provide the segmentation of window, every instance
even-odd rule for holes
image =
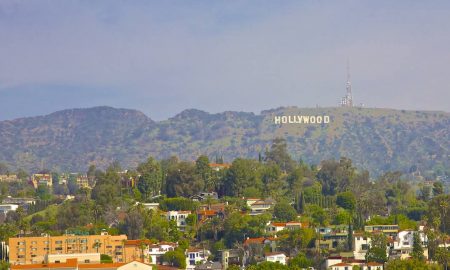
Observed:
[[[58,260],[56,260],[55,263],[60,263],[60,261]]]
[[[31,244],[37,244],[37,242],[36,241],[32,241]]]
[[[91,260],[87,259],[83,261],[86,263],[90,263],[90,261]]]
[[[62,244],[62,241],[60,240],[56,241],[55,240],[55,244]]]

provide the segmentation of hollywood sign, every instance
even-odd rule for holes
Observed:
[[[330,121],[330,116],[326,115],[322,116],[318,116],[310,115],[309,116],[305,115],[290,115],[286,116],[275,116],[274,119],[274,123],[277,124],[323,124],[321,123],[328,124]]]

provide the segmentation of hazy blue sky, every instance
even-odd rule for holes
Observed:
[[[368,107],[383,107],[450,111],[450,1],[281,1],[275,0],[227,1],[112,1],[67,1],[63,0],[43,1],[18,1],[0,0],[0,120],[49,113],[60,109],[101,105],[138,109],[157,120],[170,117],[187,108],[196,108],[212,112],[231,110],[259,112],[264,109],[292,105],[310,107],[319,106],[335,106],[345,92],[346,62],[350,58],[354,98],[357,103],[363,103]]]

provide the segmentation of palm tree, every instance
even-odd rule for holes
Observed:
[[[95,242],[92,247],[93,248],[95,248],[97,253],[99,252],[99,248],[101,247],[102,243],[100,242]]]

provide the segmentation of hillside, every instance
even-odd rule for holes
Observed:
[[[398,170],[407,171],[414,165],[424,170],[450,165],[450,113],[440,112],[360,108],[307,108],[287,107],[264,111],[259,114],[240,112],[226,112],[214,114],[192,109],[186,110],[168,120],[157,122],[153,121],[142,113],[134,110],[118,109],[107,107],[97,107],[86,109],[75,109],[56,112],[49,115],[0,122],[0,162],[4,162],[16,168],[25,168],[29,170],[37,170],[42,167],[58,170],[85,171],[89,164],[104,166],[117,159],[124,167],[134,166],[150,155],[161,158],[177,155],[183,159],[194,159],[201,154],[207,154],[212,158],[217,155],[223,155],[226,161],[238,156],[255,158],[270,145],[271,140],[280,135],[287,139],[290,152],[295,159],[302,159],[311,163],[317,163],[324,159],[346,156],[352,159],[357,166],[368,169],[373,173],[389,170]],[[330,122],[326,124],[274,124],[274,117],[283,115],[330,115]]]

